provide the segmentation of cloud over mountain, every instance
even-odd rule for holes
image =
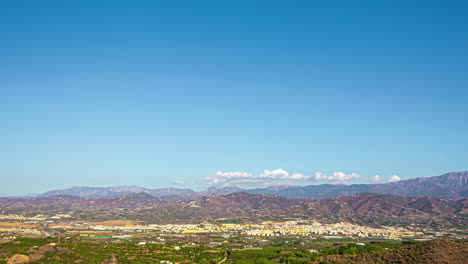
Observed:
[[[388,182],[397,182],[401,180],[402,179],[398,176],[396,175],[391,176],[388,180]]]
[[[314,176],[311,176],[299,173],[290,173],[283,169],[280,168],[275,170],[266,170],[262,173],[258,174],[253,174],[245,172],[225,172],[219,171],[214,174],[204,178],[204,182],[209,185],[228,186],[254,186],[289,185],[293,185],[305,181],[326,181],[336,183],[346,183],[360,177],[360,175],[356,173],[347,174],[342,172],[335,172],[330,175],[326,175],[320,172],[316,172]]]
[[[264,186],[282,184],[292,184],[298,181],[308,180],[310,176],[298,173],[290,173],[280,168],[275,170],[266,170],[262,173],[257,175],[245,172],[227,172],[217,171],[214,175],[208,176],[204,179],[205,183],[211,185],[229,186],[240,185],[238,186],[247,185],[260,185]]]
[[[321,172],[316,172],[314,177],[313,178],[314,180],[321,181],[327,181],[337,183],[345,183],[350,181],[356,179],[360,178],[360,175],[356,173],[347,174],[342,172],[335,172],[331,175],[327,175]]]
[[[384,177],[383,177],[379,175],[375,175],[368,178],[369,181],[374,182],[380,182],[384,181]],[[401,180],[401,178],[397,175],[392,175],[387,178],[387,182],[391,183],[393,182],[397,182]]]
[[[379,175],[377,175],[369,177],[369,180],[372,182],[381,182],[383,179],[383,177]]]

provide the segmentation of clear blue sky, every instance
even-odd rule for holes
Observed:
[[[357,173],[362,176],[353,182],[367,182],[367,177],[399,175],[403,179],[468,169],[468,1],[117,1],[1,1],[0,7],[0,196],[33,193],[76,185],[100,186],[123,185],[140,185],[153,188],[173,186],[173,181],[198,182],[218,171],[258,173],[280,168],[292,173],[311,175],[318,171],[328,174],[335,172]]]

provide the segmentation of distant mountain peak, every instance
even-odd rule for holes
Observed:
[[[205,190],[197,192],[191,189],[173,188],[174,187],[151,189],[134,185],[124,186],[102,187],[74,186],[66,189],[49,191],[36,197],[44,197],[62,195],[69,195],[84,198],[94,198],[120,196],[126,196],[138,193],[146,193],[156,197],[171,197],[172,200],[184,200],[203,196],[210,197],[224,195],[232,193],[245,192],[256,194],[268,194],[299,199],[319,199],[330,197],[348,196],[363,193],[369,193],[392,194],[403,196],[420,196],[418,197],[430,196],[458,200],[468,197],[468,171],[462,171],[447,173],[439,176],[414,178],[391,183],[367,184],[353,184],[349,185],[329,184],[302,186],[277,185],[264,188],[260,188],[247,190],[234,186],[229,186],[221,187],[211,186]]]
[[[295,187],[277,188],[272,187],[253,189],[247,191],[251,193],[262,193],[273,194],[290,198],[309,199],[320,199],[328,197],[332,197],[347,196],[362,193],[369,193],[392,194],[403,196],[420,196],[418,197],[431,196],[456,200],[468,198],[468,171],[454,172],[432,177],[424,177],[408,179],[390,183],[368,184],[359,184],[345,185],[329,184],[302,186]]]

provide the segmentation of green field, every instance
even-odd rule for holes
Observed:
[[[138,240],[131,240],[117,243],[103,240],[82,240],[75,237],[58,244],[58,238],[18,238],[13,241],[0,244],[0,263],[7,263],[7,260],[18,254],[31,258],[29,263],[151,263],[163,261],[169,261],[173,263],[195,263],[199,264],[222,263],[242,264],[249,263],[308,263],[321,257],[332,255],[355,255],[405,246],[407,243],[385,240],[375,240],[358,241],[366,245],[356,245],[357,240],[347,239],[323,239],[297,238],[277,238],[265,239],[238,237],[231,237],[227,240],[218,236],[211,236],[209,241],[223,241],[213,245],[208,242],[192,243],[182,243],[172,242],[165,244],[155,244],[147,243],[143,245],[138,245]]]

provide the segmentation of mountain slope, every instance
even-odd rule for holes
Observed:
[[[97,198],[117,196],[123,196],[130,195],[138,193],[146,193],[157,196],[183,195],[193,193],[195,192],[191,189],[169,188],[150,189],[138,186],[125,186],[103,187],[95,187],[77,186],[61,190],[56,190],[45,192],[37,197],[47,197],[61,195],[68,195],[80,197],[85,198]]]
[[[377,194],[369,193],[318,200],[306,200],[290,199],[285,197],[261,194],[257,195],[243,192],[215,197],[204,197],[188,200],[173,202],[167,196],[157,197],[144,193],[135,194],[127,196],[86,199],[70,196],[60,196],[26,199],[0,199],[0,211],[7,213],[28,213],[32,215],[46,212],[51,214],[61,212],[76,213],[78,217],[82,214],[95,219],[113,219],[118,215],[120,219],[137,219],[152,223],[168,223],[177,222],[181,223],[196,222],[213,219],[231,218],[235,219],[246,218],[253,220],[283,220],[289,218],[310,219],[322,222],[340,222],[345,221],[358,224],[369,225],[392,225],[407,226],[412,224],[423,227],[450,227],[463,225],[467,223],[468,199],[458,201],[433,197],[404,197],[387,194]]]
[[[126,186],[104,187],[96,187],[77,186],[65,189],[49,191],[39,195],[36,197],[48,197],[62,195],[67,195],[85,198],[99,198],[121,196],[127,196],[139,193],[146,193],[158,197],[169,197],[171,201],[184,200],[199,197],[206,197],[219,196],[242,191],[245,190],[237,187],[225,187],[221,188],[211,187],[206,190],[198,192],[187,188],[184,189],[180,188],[166,188],[150,189],[138,186]]]
[[[290,199],[283,197],[263,194],[259,195],[244,193],[233,193],[233,194],[217,197],[196,199],[189,201],[183,201],[162,205],[155,210],[140,210],[139,217],[145,214],[147,218],[163,222],[184,221],[192,220],[196,221],[221,218],[234,218],[245,217],[267,219],[278,219],[291,218],[314,219],[334,222],[347,221],[360,224],[385,225],[406,225],[410,224],[427,225],[436,227],[441,226],[461,225],[466,221],[466,217],[467,199],[457,201],[430,197],[403,197],[394,195],[365,193],[352,196],[309,201]]]
[[[97,187],[72,187],[67,189],[50,191],[37,196],[40,197],[46,197],[60,195],[69,195],[84,198],[95,198],[130,195],[138,193],[147,193],[159,197],[171,197],[171,201],[185,200],[198,197],[210,197],[245,191],[254,194],[267,194],[281,196],[298,199],[321,199],[331,197],[336,197],[353,195],[363,193],[395,194],[401,196],[416,196],[421,197],[430,196],[456,200],[468,198],[468,171],[448,173],[440,176],[415,178],[392,183],[374,184],[361,184],[345,185],[329,184],[302,186],[272,186],[270,187],[246,190],[235,187],[227,187],[219,188],[211,187],[206,190],[198,192],[191,189],[171,188],[148,189],[143,187],[135,186]]]
[[[338,255],[323,257],[311,263],[354,263],[358,264],[391,263],[412,263],[416,264],[423,263],[441,263],[464,264],[468,258],[468,242],[446,239],[437,239],[400,248],[382,251],[373,252],[354,256],[352,255],[346,255],[342,256]]]
[[[392,183],[376,184],[335,185],[331,184],[314,185],[294,187],[278,188],[271,187],[248,190],[247,192],[255,194],[267,194],[283,196],[290,198],[307,199],[321,199],[329,197],[333,197],[346,196],[369,192],[369,193],[392,194],[403,196],[413,196],[423,197],[430,196],[456,200],[468,198],[468,171],[462,172],[454,172],[434,177],[425,177],[410,179]]]

